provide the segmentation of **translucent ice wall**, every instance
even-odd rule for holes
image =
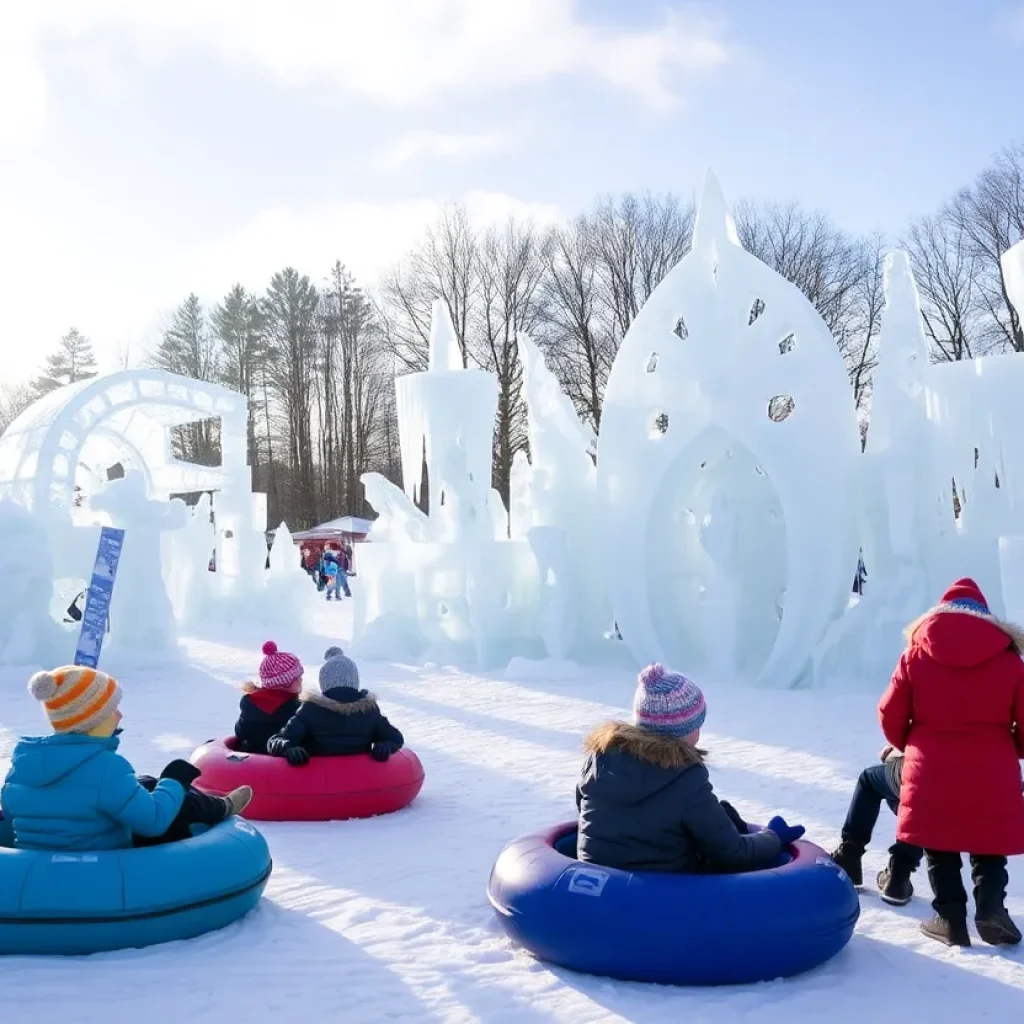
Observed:
[[[457,447],[464,452],[466,471],[473,488],[473,500],[486,510],[490,491],[494,425],[497,411],[498,389],[495,375],[479,370],[463,369],[460,351],[446,306],[439,300],[434,303],[430,341],[429,371],[401,376],[395,381],[404,489],[413,501],[418,500],[424,454],[430,483],[430,512],[441,507],[443,489],[438,486],[450,449]]]
[[[918,293],[906,252],[894,252],[886,257],[884,276],[885,298],[866,447],[864,490],[867,508],[865,553],[872,579],[882,583],[902,570],[921,569],[933,552],[938,526],[933,502],[928,499],[933,486],[932,431],[928,410],[929,352],[924,332]]]
[[[857,557],[854,524],[859,436],[853,400],[842,359],[828,329],[806,297],[741,247],[717,180],[709,173],[703,190],[691,252],[665,277],[634,321],[617,355],[607,387],[598,452],[598,481],[605,536],[615,552],[611,598],[621,634],[639,661],[660,659],[713,680],[752,679],[765,686],[788,687],[803,678],[813,647],[846,603]]]

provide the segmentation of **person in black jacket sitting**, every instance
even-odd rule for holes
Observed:
[[[240,713],[234,727],[236,746],[238,750],[250,753],[266,754],[268,741],[286,725],[298,710],[304,670],[300,660],[295,655],[279,651],[274,641],[267,641],[262,648],[264,657],[259,670],[260,684],[247,683],[243,685],[244,694],[240,701]]]
[[[735,872],[767,867],[776,862],[783,848],[804,834],[803,826],[790,826],[780,817],[773,817],[766,829],[752,834],[733,807],[715,797],[704,761],[706,754],[696,746],[706,714],[705,698],[698,687],[681,674],[669,672],[662,665],[651,665],[641,673],[634,701],[634,723],[608,722],[598,727],[585,741],[586,757],[576,795],[579,818],[577,853],[579,860],[632,871],[677,872]]]
[[[298,766],[308,763],[310,757],[333,756],[369,753],[377,761],[384,762],[404,745],[403,736],[380,711],[375,696],[359,688],[358,667],[337,647],[330,647],[325,654],[325,662],[319,673],[320,693],[303,692],[299,697],[300,705],[288,723],[267,743],[267,752],[273,755],[286,757],[290,764]]]

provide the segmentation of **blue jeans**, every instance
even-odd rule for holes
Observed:
[[[327,591],[327,598],[330,599],[332,595],[339,600],[341,599],[341,592],[343,589],[345,597],[351,597],[351,593],[347,581],[347,577],[343,572],[339,572],[333,579],[329,580]]]

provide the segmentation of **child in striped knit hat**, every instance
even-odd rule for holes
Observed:
[[[185,760],[171,761],[159,778],[137,777],[128,761],[118,754],[121,688],[113,678],[97,670],[77,665],[33,674],[28,689],[43,706],[53,730],[53,735],[20,739],[13,750],[11,766],[0,793],[0,808],[13,831],[15,847],[71,851],[115,849],[189,837],[193,824],[213,825],[245,808],[253,792],[246,786],[224,797],[212,797],[191,788],[200,772]]]
[[[715,797],[704,761],[707,754],[696,746],[706,715],[705,695],[687,677],[652,664],[641,671],[634,699],[632,724],[615,721],[598,726],[585,741],[586,757],[576,795],[579,818],[577,853],[580,860],[626,870],[670,872],[744,871],[769,866],[777,860],[782,848],[802,836],[803,826],[790,826],[780,817],[773,817],[766,829],[751,834],[735,810]]]
[[[249,682],[244,684],[239,706],[239,716],[233,728],[237,749],[250,753],[266,754],[268,741],[284,728],[299,708],[299,696],[302,690],[304,668],[299,658],[292,654],[280,650],[274,641],[268,641],[262,646],[263,657],[259,670],[259,686]]]

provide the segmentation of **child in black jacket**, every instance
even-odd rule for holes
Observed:
[[[652,664],[641,673],[634,701],[634,723],[609,722],[597,728],[586,740],[586,757],[576,795],[579,818],[577,853],[581,861],[633,871],[704,873],[753,870],[775,864],[783,847],[804,835],[803,826],[790,826],[780,817],[772,818],[766,829],[752,834],[735,810],[715,797],[704,761],[705,753],[696,747],[707,708],[701,690],[684,676]]]
[[[310,757],[333,756],[368,753],[377,761],[384,762],[404,745],[403,736],[381,712],[373,695],[359,688],[358,667],[337,647],[330,647],[325,654],[325,662],[319,673],[320,693],[302,692],[298,709],[284,728],[267,743],[267,753],[286,757],[289,763],[296,766],[308,763]]]
[[[237,749],[250,753],[266,754],[268,741],[286,725],[299,708],[299,695],[301,691],[304,669],[297,656],[279,650],[272,640],[262,646],[264,657],[259,670],[260,684],[247,683],[243,685],[244,694],[240,702],[240,714],[234,728]]]

